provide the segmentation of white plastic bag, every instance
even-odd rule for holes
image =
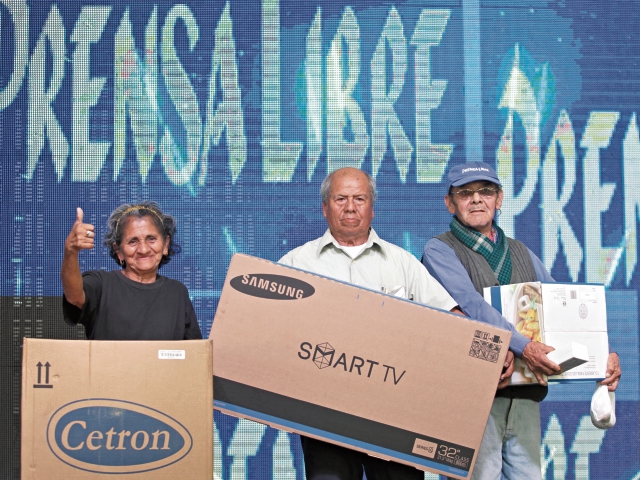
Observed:
[[[591,404],[590,414],[593,425],[600,429],[608,429],[614,426],[616,422],[615,409],[615,392],[609,392],[606,385],[597,384],[595,391],[592,397]]]

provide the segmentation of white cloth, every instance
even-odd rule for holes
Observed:
[[[385,293],[396,294],[404,289],[404,298],[433,307],[448,311],[458,305],[447,292],[428,272],[414,256],[402,248],[380,239],[372,227],[368,240],[362,253],[353,259],[346,253],[327,229],[323,236],[292,250],[280,259],[279,263],[333,278],[338,280]]]
[[[341,249],[346,253],[353,259],[357,258],[364,250],[366,248],[366,244],[361,244],[363,245],[351,246],[341,246]]]

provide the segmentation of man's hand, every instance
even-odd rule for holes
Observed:
[[[535,376],[539,384],[544,386],[548,384],[542,375],[555,375],[561,373],[561,367],[547,358],[546,354],[556,349],[552,347],[535,341],[530,341],[523,350],[522,359],[526,364],[529,369]]]
[[[508,351],[503,367],[503,369],[497,389],[505,388],[509,383],[511,377],[514,371],[514,355],[512,351]]]
[[[608,387],[608,391],[615,391],[619,383],[621,375],[621,369],[619,361],[619,357],[617,353],[610,353],[607,362],[606,379],[599,383]]]

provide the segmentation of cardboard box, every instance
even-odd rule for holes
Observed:
[[[232,259],[210,334],[214,344],[214,407],[227,414],[249,419],[433,472],[460,478],[469,478],[475,461],[510,340],[510,333],[466,318],[384,294],[237,253]]]
[[[42,479],[53,480],[111,478],[125,474],[128,479],[173,479],[187,476],[191,478],[212,478],[212,346],[210,341],[158,341],[140,342],[39,340],[26,338],[24,342],[22,376],[22,423],[21,478],[26,479]]]
[[[484,298],[522,333],[534,340],[540,341],[559,350],[569,349],[573,342],[586,346],[588,350],[588,361],[559,375],[548,377],[549,382],[584,380],[601,380],[605,378],[608,353],[607,318],[604,286],[596,284],[575,284],[529,282],[525,283],[484,288]],[[537,383],[535,378],[520,359],[516,359],[515,370],[511,383],[513,385]]]

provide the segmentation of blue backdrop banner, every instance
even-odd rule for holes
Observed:
[[[504,204],[498,221],[505,233],[525,242],[559,281],[604,283],[607,291],[610,344],[620,355],[624,374],[617,395],[617,425],[607,432],[593,428],[588,415],[593,383],[554,386],[542,405],[542,462],[544,479],[640,479],[638,289],[638,223],[640,200],[640,134],[636,112],[640,104],[640,14],[634,2],[429,0],[365,1],[322,0],[62,1],[1,0],[0,5],[0,175],[1,211],[0,296],[12,298],[61,296],[59,273],[63,244],[80,206],[101,239],[110,212],[120,204],[152,199],[178,220],[177,241],[184,249],[162,272],[187,285],[204,335],[208,335],[231,255],[237,251],[272,260],[325,232],[318,186],[327,173],[344,166],[360,167],[377,178],[379,192],[373,224],[380,236],[420,257],[426,240],[447,230],[450,217],[444,206],[445,171],[466,161],[483,160],[495,166],[504,186]],[[215,472],[219,479],[303,479],[304,475],[299,439],[294,435],[215,413]],[[117,269],[103,246],[81,254],[81,269]]]

